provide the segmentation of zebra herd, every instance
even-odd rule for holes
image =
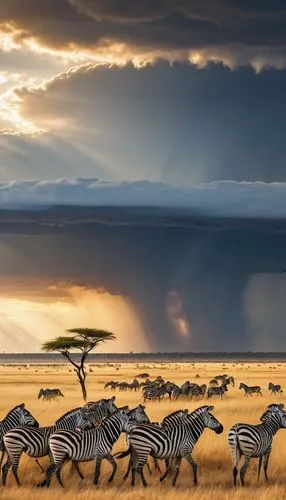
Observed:
[[[158,460],[164,459],[166,468],[159,481],[162,481],[173,472],[172,484],[175,486],[183,458],[191,465],[193,472],[193,482],[197,483],[197,465],[192,456],[194,448],[205,429],[210,429],[216,434],[223,433],[223,425],[213,414],[214,406],[204,405],[190,413],[187,409],[178,410],[165,417],[161,423],[150,422],[144,406],[140,405],[133,409],[126,406],[118,408],[115,403],[115,397],[87,403],[82,407],[69,410],[50,427],[40,427],[38,422],[24,404],[19,405],[12,409],[0,423],[0,445],[2,452],[1,464],[6,453],[7,459],[2,468],[2,484],[5,485],[10,467],[19,486],[18,468],[20,457],[24,453],[35,459],[46,456],[50,456],[50,465],[45,473],[46,477],[38,486],[49,486],[54,473],[61,487],[63,484],[61,476],[62,467],[67,460],[71,461],[73,467],[82,480],[79,462],[94,461],[95,467],[93,483],[98,485],[102,460],[106,459],[113,467],[108,481],[113,482],[117,469],[116,457],[120,459],[129,456],[129,462],[124,479],[132,473],[131,485],[134,487],[137,473],[141,479],[143,485],[148,486],[143,471],[146,464],[150,468],[148,462],[149,456],[153,459],[156,469],[160,471]],[[233,481],[236,486],[239,460],[243,457],[244,462],[239,474],[241,485],[244,485],[245,474],[251,458],[259,458],[258,476],[263,462],[265,479],[268,479],[267,471],[273,438],[279,429],[286,428],[286,414],[283,404],[270,404],[262,415],[258,425],[253,425],[240,423],[232,426],[228,434],[228,442],[233,462]],[[112,456],[112,449],[121,434],[125,432],[128,449]]]
[[[180,386],[175,383],[168,380],[166,381],[160,376],[153,380],[147,378],[145,381],[139,382],[136,377],[131,383],[126,382],[110,381],[106,383],[104,387],[113,390],[126,391],[128,390],[137,392],[142,388],[143,401],[152,400],[161,401],[166,395],[173,400],[191,398],[189,399],[198,398],[202,399],[206,395],[208,400],[216,395],[222,399],[230,386],[234,387],[235,383],[234,378],[225,374],[215,376],[210,380],[208,386],[205,384],[199,385],[198,383],[187,381]],[[251,396],[254,394],[262,396],[262,390],[260,386],[249,386],[241,381],[239,389],[244,391],[245,396]],[[271,395],[283,394],[283,391],[280,384],[274,384],[270,382],[268,388]]]

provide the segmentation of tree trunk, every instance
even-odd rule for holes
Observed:
[[[77,374],[78,376],[78,380],[80,384],[82,392],[83,400],[86,401],[87,399],[87,394],[85,382],[85,378],[79,370]]]

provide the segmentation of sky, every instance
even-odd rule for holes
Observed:
[[[286,324],[284,295],[286,259],[285,237],[286,199],[286,4],[281,0],[57,0],[0,0],[0,337],[3,351],[38,351],[43,340],[61,333],[77,323],[115,330],[118,340],[106,350],[286,350],[284,335]]]

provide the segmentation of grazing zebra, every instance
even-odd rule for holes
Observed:
[[[263,460],[265,479],[268,480],[267,471],[268,463],[272,447],[272,441],[274,436],[279,429],[286,427],[286,414],[283,410],[284,404],[273,404],[268,406],[266,412],[262,415],[260,419],[262,423],[254,425],[240,423],[233,426],[230,430],[228,436],[228,441],[234,465],[233,471],[234,485],[236,485],[238,472],[238,464],[241,456],[244,456],[244,463],[240,471],[240,478],[241,484],[243,487],[245,474],[251,458],[259,458],[258,477],[259,478],[262,462]]]
[[[186,458],[192,466],[194,474],[194,482],[197,483],[197,467],[191,455],[194,447],[196,443],[206,427],[210,428],[218,434],[223,431],[223,427],[211,413],[213,406],[204,406],[199,408],[189,415],[186,423],[170,428],[162,429],[157,426],[143,426],[139,425],[128,435],[129,448],[126,452],[120,453],[117,457],[122,458],[131,454],[133,462],[132,465],[132,480],[131,485],[135,486],[135,481],[136,471],[140,475],[143,485],[148,486],[143,473],[143,468],[147,461],[149,455],[156,458],[176,458],[176,469],[172,484],[175,485],[179,471],[179,469],[182,458]],[[163,480],[169,472],[169,467],[160,479]]]
[[[91,427],[91,421],[88,417],[88,410],[83,408],[76,408],[63,415],[53,426],[33,428],[29,427],[16,427],[12,429],[5,434],[3,439],[8,458],[2,469],[2,482],[5,486],[8,472],[11,466],[17,484],[21,485],[18,476],[18,468],[20,459],[23,452],[25,452],[28,456],[36,458],[44,457],[49,454],[49,445],[48,441],[50,436],[57,430],[62,429],[73,429]],[[79,474],[82,475],[75,464],[74,464]]]
[[[61,389],[45,389],[41,388],[38,395],[38,399],[42,398],[42,400],[52,401],[50,400],[55,399],[56,399],[61,396],[62,397],[64,397],[63,393],[59,390]]]
[[[283,393],[283,390],[281,389],[281,385],[279,384],[276,385],[270,382],[268,388],[271,392],[271,394],[277,395],[275,394],[279,393]]]
[[[148,386],[143,389],[143,393],[144,403],[147,399],[150,400],[154,400],[158,399],[160,401],[162,397],[166,394],[166,384],[161,384],[163,385],[156,385]]]
[[[182,394],[181,388],[178,385],[174,384],[173,383],[172,393],[173,399],[177,400]]]
[[[235,385],[234,377],[232,376],[228,376],[225,380],[226,383],[228,384],[232,384],[233,388]]]
[[[109,387],[111,388],[109,389],[115,390],[118,385],[118,382],[112,381],[107,382],[104,386],[104,390],[105,389]]]
[[[111,454],[112,447],[118,439],[121,433],[128,430],[128,425],[130,421],[128,414],[129,410],[128,406],[120,408],[110,416],[105,419],[100,426],[95,429],[89,430],[82,433],[64,430],[55,432],[49,439],[49,446],[52,454],[53,462],[47,472],[47,476],[40,486],[49,486],[53,473],[55,472],[59,484],[63,487],[61,476],[61,470],[66,458],[76,462],[89,461],[95,460],[94,484],[98,484],[101,462],[103,458],[107,459],[111,464],[113,469],[108,482],[112,481],[116,472],[117,466],[115,461]]]
[[[252,396],[253,393],[260,394],[260,396],[262,396],[261,387],[259,386],[247,386],[246,384],[242,383],[240,383],[239,389],[243,389],[245,392],[245,396],[249,396],[248,395]]]

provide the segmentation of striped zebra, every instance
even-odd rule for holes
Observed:
[[[212,386],[208,388],[207,394],[207,398],[209,399],[213,396],[220,396],[221,398],[222,399],[225,393],[226,392],[228,391],[227,386],[225,383],[220,386]]]
[[[40,399],[50,401],[53,399],[57,399],[59,397],[64,397],[63,393],[59,390],[61,389],[45,389],[41,388],[38,395],[38,399]]]
[[[100,472],[101,462],[104,457],[112,466],[112,472],[107,482],[112,481],[116,472],[117,465],[111,454],[112,447],[118,439],[121,433],[128,430],[128,425],[130,421],[128,414],[129,410],[128,406],[119,409],[110,416],[105,418],[101,425],[95,429],[89,430],[82,433],[64,430],[55,432],[49,439],[49,445],[51,452],[53,461],[52,465],[48,469],[46,478],[40,485],[49,487],[53,473],[55,472],[59,484],[63,487],[61,476],[61,470],[66,458],[76,462],[90,461],[95,460],[94,484],[98,484]]]
[[[192,465],[194,476],[194,483],[197,483],[197,465],[194,461],[191,455],[195,445],[206,427],[210,428],[218,434],[223,431],[223,427],[220,423],[210,412],[215,407],[211,406],[204,406],[199,408],[189,415],[186,423],[170,428],[162,429],[157,426],[137,426],[128,436],[129,449],[117,456],[122,458],[130,454],[133,458],[132,469],[132,477],[131,486],[135,486],[136,471],[140,476],[144,487],[148,486],[143,473],[143,468],[147,461],[149,455],[156,458],[176,458],[175,472],[172,485],[175,485],[179,472],[180,464],[183,457]],[[161,481],[169,474],[169,466],[160,480]]]
[[[240,423],[233,426],[230,430],[228,436],[228,442],[230,449],[234,466],[233,473],[234,485],[236,485],[238,472],[238,465],[241,457],[244,456],[244,463],[240,470],[240,480],[242,487],[244,484],[244,479],[249,463],[252,458],[259,458],[258,473],[258,480],[260,474],[261,466],[263,460],[265,479],[268,480],[267,471],[268,463],[272,447],[272,441],[274,436],[279,429],[286,427],[286,414],[283,410],[284,404],[273,404],[268,406],[266,412],[262,415],[260,419],[262,423],[255,425]]]
[[[163,385],[156,385],[148,386],[143,389],[143,394],[144,402],[146,402],[146,400],[156,400],[160,401],[164,396],[166,393],[166,388],[165,384],[161,384]]]
[[[243,383],[240,383],[239,389],[243,389],[245,392],[245,396],[252,396],[253,392],[254,393],[258,395],[262,396],[261,387],[259,386],[249,386]]]
[[[271,392],[271,394],[277,395],[275,394],[279,393],[283,393],[283,391],[280,384],[276,384],[276,385],[270,382],[268,388]]]
[[[118,409],[114,402],[115,402],[115,396],[111,397],[113,398],[107,399],[102,399],[96,402],[89,402],[84,405],[84,409],[85,408],[89,411],[89,415],[92,420],[93,425],[96,426],[100,424],[103,419],[113,413]]]
[[[5,451],[3,443],[3,439],[4,435],[12,429],[19,426],[35,427],[35,428],[39,427],[39,423],[31,413],[30,411],[25,408],[25,403],[18,405],[11,410],[9,412],[6,416],[0,423],[0,450],[2,450],[2,456],[0,466],[2,463]]]
[[[3,485],[6,485],[7,475],[11,466],[13,474],[18,485],[20,485],[18,474],[18,468],[20,459],[23,452],[25,452],[28,456],[36,458],[47,456],[49,453],[49,445],[48,441],[50,436],[57,430],[62,429],[73,429],[91,427],[91,422],[88,416],[88,410],[81,408],[76,408],[63,415],[53,426],[33,428],[29,427],[16,427],[7,432],[3,439],[5,448],[8,455],[7,460],[2,469],[2,481]],[[76,463],[74,465],[80,476],[81,474]]]
[[[146,425],[156,426],[163,429],[166,428],[170,428],[175,427],[184,423],[187,423],[187,419],[188,411],[187,409],[183,410],[179,410],[175,411],[168,415],[164,418],[161,424],[157,423],[150,423]],[[135,457],[131,455],[126,473],[123,477],[123,481],[127,479],[131,470],[133,458]],[[155,469],[161,472],[157,459],[153,458]],[[129,433],[136,427],[133,422],[133,427],[129,426]],[[150,474],[151,471],[148,461],[146,464]],[[170,462],[166,458],[166,467],[168,467]],[[113,456],[121,455],[120,451]],[[136,423],[140,423],[138,419]],[[127,444],[128,442],[128,436],[127,438]]]

